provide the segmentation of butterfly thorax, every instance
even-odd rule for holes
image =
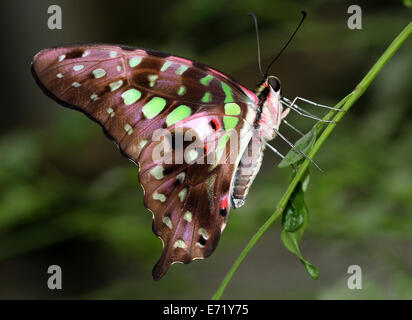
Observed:
[[[279,80],[273,76],[267,76],[257,90],[257,96],[259,100],[259,109],[254,124],[259,136],[266,141],[274,140],[276,134],[275,130],[278,130],[282,119],[287,115],[287,111],[284,112],[281,102],[281,93]]]

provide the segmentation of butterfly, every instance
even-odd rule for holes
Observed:
[[[163,241],[163,251],[152,272],[154,280],[159,280],[173,263],[189,263],[195,259],[206,258],[215,250],[228,219],[230,209],[241,207],[260,168],[266,143],[279,135],[279,126],[291,109],[300,112],[293,107],[294,103],[282,96],[280,82],[277,77],[265,74],[255,94],[222,72],[195,61],[147,49],[100,44],[62,46],[43,50],[34,56],[31,67],[34,78],[45,94],[63,106],[81,111],[101,126],[105,134],[114,141],[122,153],[139,166],[139,180],[144,191],[144,203],[153,216],[152,232]],[[201,143],[200,148],[191,148],[188,161],[166,163],[155,159],[152,154],[161,143],[152,137],[157,130],[167,131],[171,157],[175,160],[178,152],[189,148],[186,142],[177,146],[178,135],[190,129]],[[212,154],[214,160],[200,163],[193,160],[205,159]],[[229,147],[235,136],[238,140],[237,148]],[[216,142],[210,148],[208,141]]]

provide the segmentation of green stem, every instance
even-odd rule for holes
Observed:
[[[279,202],[276,210],[258,230],[253,236],[233,264],[214,295],[212,299],[216,300],[220,298],[234,274],[244,259],[257,242],[278,217],[282,214],[285,207],[296,186],[303,176],[309,165],[309,160],[305,160],[299,168]],[[336,106],[338,108],[343,104],[341,109],[345,112],[338,112],[334,118],[335,122],[340,121],[345,114],[362,95],[384,66],[409,36],[412,32],[412,21],[404,28],[400,34],[396,37],[383,54],[351,93],[339,102]],[[308,155],[312,160],[319,149],[334,129],[337,123],[329,123],[318,139]],[[332,117],[332,113],[328,113],[325,117],[326,120]]]

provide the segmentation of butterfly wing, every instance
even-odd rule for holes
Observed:
[[[187,263],[197,258],[203,258],[211,254],[216,246],[227,220],[230,203],[230,190],[237,163],[252,134],[257,102],[255,95],[218,71],[189,60],[152,51],[108,45],[84,45],[63,47],[43,50],[34,57],[32,67],[33,76],[46,94],[64,106],[80,110],[101,125],[106,135],[113,139],[123,153],[130,159],[139,164],[139,178],[145,193],[145,205],[153,214],[153,232],[163,240],[163,253],[153,272],[154,279],[160,279],[174,262]],[[177,152],[174,139],[182,132],[192,131],[198,140],[205,144],[207,140],[216,142],[210,147],[190,150],[190,161],[168,164],[154,159],[153,154],[160,142],[152,140],[156,130],[169,133],[172,157],[176,158]],[[235,137],[241,141],[239,148],[224,148]],[[216,159],[209,164],[193,163],[198,159],[206,160],[210,154]]]

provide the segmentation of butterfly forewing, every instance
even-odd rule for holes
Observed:
[[[124,154],[139,165],[139,178],[145,193],[145,205],[153,214],[153,232],[162,239],[164,247],[162,255],[153,272],[154,279],[160,279],[174,262],[188,263],[194,259],[209,256],[217,245],[221,232],[226,224],[230,203],[230,189],[237,162],[250,139],[257,101],[253,94],[223,74],[204,65],[185,59],[147,50],[105,45],[85,45],[64,47],[44,50],[37,54],[33,60],[32,69],[35,78],[46,94],[65,106],[78,109],[100,124],[108,136],[114,140]],[[154,132],[158,129],[166,129],[173,141],[180,130],[192,130],[200,141],[205,141],[205,147],[191,152],[192,160],[179,163],[166,164],[153,158],[153,153],[160,142],[152,139]],[[240,148],[220,150],[223,144],[228,144],[235,132],[242,142]],[[176,160],[178,148],[171,140],[172,159]],[[208,155],[219,157],[222,161],[208,161]],[[213,146],[206,145],[206,139],[217,142]],[[203,164],[195,163],[195,158],[204,160]]]

